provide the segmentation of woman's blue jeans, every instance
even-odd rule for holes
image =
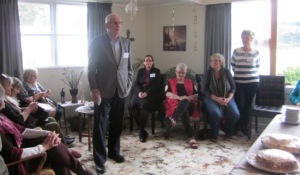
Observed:
[[[227,107],[224,108],[224,113],[223,115],[223,110],[220,108],[222,107],[210,98],[206,97],[204,100],[205,107],[208,114],[208,119],[211,127],[212,133],[212,139],[217,139],[219,134],[219,130],[221,122],[221,119],[224,115],[225,120],[225,124],[224,131],[227,136],[233,136],[234,134],[234,127],[236,122],[238,121],[240,114],[235,101],[234,99],[231,99],[227,106]]]

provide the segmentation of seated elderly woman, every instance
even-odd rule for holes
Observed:
[[[54,118],[50,117],[48,117],[48,113],[41,108],[40,108],[36,102],[31,102],[28,106],[21,109],[18,105],[18,102],[11,97],[12,88],[12,78],[7,75],[3,74],[1,74],[0,79],[0,83],[5,90],[5,94],[4,94],[6,107],[2,109],[1,110],[2,113],[15,123],[27,128],[35,128],[38,126],[42,128],[43,129],[51,131],[55,131],[59,134],[62,139],[63,137],[63,144],[68,145],[74,142],[75,140],[76,139],[70,140],[64,140],[63,135],[59,125],[55,120]],[[38,123],[33,123],[33,122],[30,118],[30,116],[35,116],[35,118],[37,118]]]
[[[0,153],[3,157],[6,163],[13,162],[26,157],[38,154],[43,152],[47,152],[47,158],[46,162],[50,164],[52,168],[57,175],[72,175],[71,171],[81,175],[91,175],[93,174],[89,171],[70,153],[65,145],[61,144],[61,139],[59,138],[57,133],[48,131],[41,130],[27,129],[25,130],[29,130],[34,134],[26,136],[26,134],[22,135],[26,128],[14,123],[5,116],[4,114],[0,113],[0,135],[2,140],[3,148]],[[9,174],[28,174],[33,173],[36,168],[38,163],[34,160],[30,160],[23,164],[19,164],[9,167]],[[0,111],[5,107],[4,98],[5,100],[4,90],[1,84],[0,87]]]
[[[209,117],[209,121],[212,131],[212,141],[217,141],[219,133],[219,129],[222,121],[224,121],[223,126],[224,124],[224,131],[226,136],[230,137],[234,135],[234,128],[235,124],[238,120],[240,115],[235,101],[233,97],[234,97],[235,88],[236,88],[234,81],[230,72],[228,69],[224,68],[225,64],[225,60],[223,55],[217,53],[210,56],[210,69],[204,74],[202,87],[202,91],[205,95],[204,103],[206,107]]]
[[[188,138],[188,143],[190,147],[195,149],[198,148],[198,144],[195,139],[193,129],[190,125],[190,116],[199,117],[200,114],[196,105],[198,96],[196,87],[193,83],[193,81],[185,77],[187,72],[187,65],[183,63],[179,63],[176,67],[176,78],[168,79],[167,84],[165,88],[166,93],[165,108],[166,112],[166,116],[167,134],[169,133],[171,129],[175,126],[177,121],[181,118],[183,124]]]
[[[295,105],[300,106],[300,81],[299,79],[295,87],[291,93],[289,97],[291,102]]]
[[[53,101],[52,100],[48,98],[51,94],[51,92],[49,89],[45,89],[41,84],[37,82],[37,79],[38,73],[37,69],[32,68],[28,68],[24,70],[23,77],[24,81],[23,82],[23,86],[25,90],[26,91],[21,91],[20,95],[17,97],[21,99],[21,100],[25,100],[24,99],[29,103],[35,101],[45,103],[49,103],[47,100]],[[50,103],[50,105],[54,106],[55,109],[55,110],[46,111],[48,112],[50,116],[54,117],[57,121],[59,121],[62,115],[62,110],[58,108],[55,104]]]
[[[141,142],[145,142],[148,136],[148,135],[147,131],[143,128],[145,128],[148,117],[148,111],[151,110],[155,103],[159,103],[158,102],[160,98],[159,93],[160,70],[154,67],[154,60],[152,56],[153,55],[146,55],[143,63],[145,68],[139,69],[136,79],[136,85],[134,91],[134,93],[131,99],[131,109],[134,117],[139,127],[140,132],[139,133],[139,139]]]

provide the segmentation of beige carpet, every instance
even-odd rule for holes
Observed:
[[[236,163],[241,159],[257,137],[257,134],[253,133],[253,138],[249,141],[246,136],[240,134],[232,139],[226,139],[220,132],[220,137],[217,143],[212,142],[208,140],[203,141],[199,141],[199,149],[190,149],[185,141],[184,128],[178,127],[173,130],[170,137],[167,141],[164,136],[165,132],[165,128],[157,127],[155,135],[150,135],[146,143],[141,143],[138,139],[138,135],[137,131],[131,132],[127,129],[124,130],[121,139],[121,153],[127,160],[123,163],[119,164],[109,159],[108,160],[105,165],[107,170],[106,174],[111,175],[159,175],[163,174],[166,175],[170,174],[175,175],[224,175],[229,173]],[[77,150],[84,155],[79,159],[93,172],[95,172],[95,166],[93,160],[92,151],[88,151],[87,138],[83,138],[82,144],[79,142],[77,132],[71,133],[76,136],[76,143],[72,144],[70,149]],[[148,127],[148,131],[150,134],[150,127]]]

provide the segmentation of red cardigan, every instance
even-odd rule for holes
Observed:
[[[179,101],[180,100],[175,99],[171,99],[167,97],[166,96],[165,104],[166,116],[170,116],[173,117],[174,113],[177,108]],[[188,96],[194,95],[193,94],[193,81],[189,79],[185,79],[184,82],[184,86]],[[177,95],[177,79],[175,78],[173,78],[168,80],[171,87],[170,86],[171,90],[172,93]],[[198,111],[197,102],[195,99],[194,101],[192,101],[194,105],[194,110],[192,116],[193,118],[197,118],[200,116],[200,112]]]

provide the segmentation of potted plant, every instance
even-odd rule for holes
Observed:
[[[64,68],[62,73],[63,77],[61,80],[67,85],[70,87],[70,93],[72,97],[72,103],[76,103],[78,102],[77,100],[78,88],[79,82],[82,76],[83,72],[83,70],[82,70],[79,72],[77,72],[72,69],[68,68]]]

